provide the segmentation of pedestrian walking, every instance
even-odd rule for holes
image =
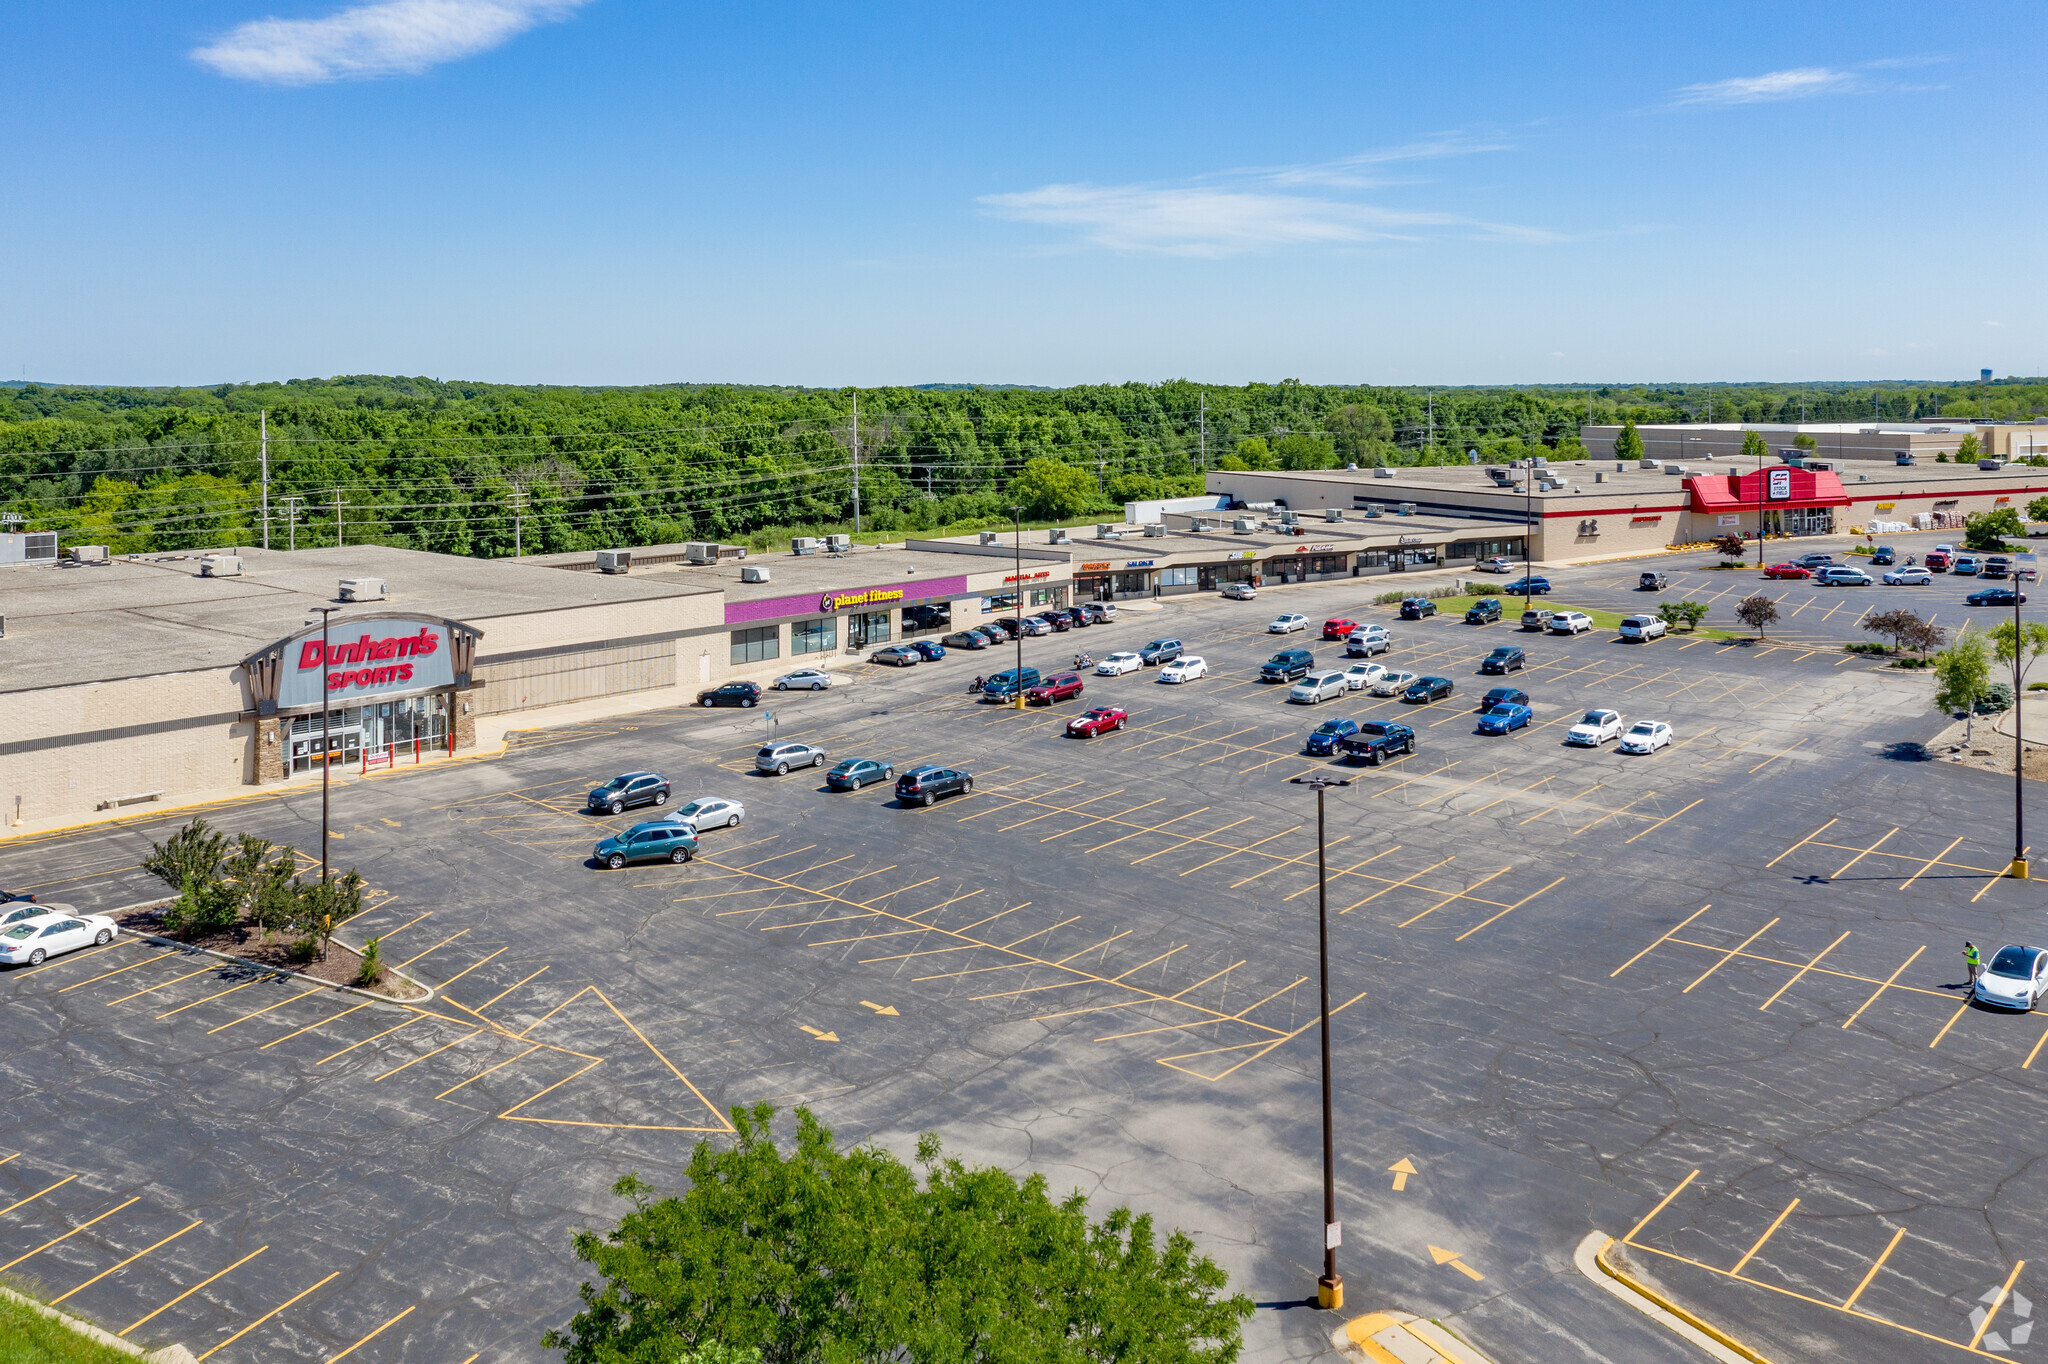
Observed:
[[[1963,952],[1969,979],[1969,987],[1973,990],[1982,969],[1982,963],[1980,953],[1974,942],[1966,941]]]

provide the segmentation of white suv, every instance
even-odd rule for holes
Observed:
[[[1393,635],[1383,626],[1375,624],[1361,627],[1350,634],[1346,640],[1346,655],[1352,657],[1369,657],[1375,654],[1390,651]]]
[[[1667,635],[1666,624],[1654,615],[1638,614],[1623,618],[1619,627],[1619,633],[1622,638],[1645,642]]]
[[[1572,634],[1590,632],[1594,627],[1591,618],[1583,612],[1571,611],[1563,611],[1552,614],[1547,626],[1550,632]]]
[[[1289,693],[1288,701],[1309,704],[1317,704],[1324,700],[1343,697],[1352,689],[1344,672],[1331,671],[1310,674],[1293,685]]]

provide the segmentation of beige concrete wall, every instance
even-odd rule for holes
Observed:
[[[189,716],[233,715],[246,705],[239,668],[221,668],[4,694],[0,701],[8,720],[0,742],[71,738],[75,741],[22,753],[0,753],[0,824],[90,813],[102,802],[160,790],[168,800],[180,792],[217,788],[255,780],[255,723],[230,719],[150,733],[147,725]]]

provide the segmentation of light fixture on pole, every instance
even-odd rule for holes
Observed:
[[[1337,1219],[1335,1203],[1329,969],[1324,792],[1333,787],[1349,787],[1351,781],[1312,775],[1292,777],[1289,783],[1311,787],[1315,791],[1317,803],[1319,960],[1320,964],[1321,1078],[1324,1193],[1324,1271],[1318,1282],[1317,1304],[1325,1310],[1340,1310],[1343,1304],[1343,1282],[1336,1265],[1336,1251],[1341,1242],[1341,1222]]]
[[[329,618],[339,607],[324,606],[309,608],[320,613],[322,655],[322,801],[321,824],[321,884],[326,885],[329,879],[329,836],[332,751],[331,746],[331,703],[325,695],[326,671],[330,655],[329,644]]]

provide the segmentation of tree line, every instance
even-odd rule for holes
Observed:
[[[609,388],[488,385],[383,375],[194,388],[0,385],[0,506],[21,528],[59,530],[67,543],[105,543],[116,552],[176,551],[260,542],[266,462],[270,543],[276,547],[370,542],[484,558],[702,538],[764,545],[784,536],[858,527],[876,538],[1008,524],[1013,506],[1035,521],[1105,515],[1128,501],[1200,492],[1205,471],[1440,463],[1578,454],[1581,424],[1715,419],[1794,420],[2031,415],[2048,409],[2048,383],[1510,387],[1435,390],[1284,382],[1225,386],[1178,381],[1049,389],[936,387],[839,390],[697,385]]]

